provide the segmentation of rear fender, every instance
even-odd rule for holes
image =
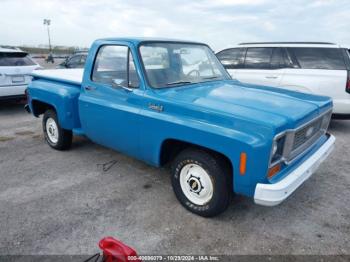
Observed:
[[[37,116],[44,113],[42,109],[38,107],[38,104],[45,104],[49,107],[51,107],[55,110],[57,114],[58,120],[62,128],[70,130],[81,127],[80,122],[78,108],[78,98],[80,93],[80,89],[76,86],[64,83],[48,80],[38,79],[35,80],[29,85],[28,92],[30,98],[29,101],[30,108],[34,115]]]

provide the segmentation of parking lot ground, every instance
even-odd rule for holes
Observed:
[[[54,59],[54,63],[48,63],[44,60],[46,59],[37,58],[33,59],[42,67],[46,69],[54,69],[58,67],[59,65],[60,64],[66,60],[61,58],[56,58]]]
[[[71,150],[64,152],[52,150],[43,139],[40,120],[24,112],[22,105],[10,104],[0,104],[0,254],[92,254],[98,251],[97,243],[103,236],[113,236],[132,246],[141,254],[350,254],[350,121],[332,121],[330,130],[337,138],[335,150],[314,175],[281,205],[274,207],[264,207],[255,205],[251,199],[239,196],[234,198],[228,210],[220,216],[208,219],[196,216],[185,210],[178,202],[173,194],[167,169],[157,169],[119,153],[95,144],[84,138],[75,138]]]

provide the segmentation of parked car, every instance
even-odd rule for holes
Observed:
[[[0,100],[4,100],[21,99],[25,97],[25,93],[24,92],[32,77],[29,75],[33,70],[41,68],[36,62],[26,53],[16,48],[0,48]]]
[[[83,68],[85,64],[87,56],[87,53],[83,52],[79,52],[79,53],[73,55],[66,59],[63,63],[59,64],[58,68]]]
[[[333,98],[334,107],[333,112],[335,117],[342,118],[350,118],[350,63],[349,54],[346,49],[331,43],[305,42],[266,42],[264,43],[244,43],[232,48],[225,49],[217,53],[217,56],[233,78],[243,82],[247,83],[271,86],[308,93],[329,96]]]
[[[253,197],[256,203],[270,206],[279,204],[296,190],[316,169],[332,150],[335,138],[326,132],[332,111],[332,100],[328,97],[245,84],[231,79],[215,55],[207,45],[200,43],[138,38],[114,38],[95,41],[90,50],[84,70],[78,69],[45,70],[33,74],[35,80],[29,85],[27,110],[36,116],[43,115],[43,128],[46,141],[53,149],[64,150],[71,146],[73,135],[83,135],[95,142],[122,152],[158,167],[171,163],[171,179],[174,192],[181,204],[189,210],[202,216],[214,216],[225,210],[230,202],[230,197],[235,193]],[[182,60],[187,60],[185,67],[191,62],[199,65],[184,74]]]

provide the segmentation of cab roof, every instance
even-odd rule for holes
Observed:
[[[133,44],[138,45],[139,43],[146,42],[172,42],[176,43],[177,42],[193,44],[204,44],[204,43],[193,41],[184,40],[178,39],[158,38],[148,37],[112,37],[110,38],[104,38],[96,40],[97,41],[121,41],[133,43]]]
[[[339,48],[340,46],[334,43],[326,42],[248,42],[244,43],[240,43],[235,47],[316,47],[335,48]]]

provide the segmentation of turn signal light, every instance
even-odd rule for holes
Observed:
[[[247,154],[244,152],[242,152],[240,156],[240,174],[243,175],[245,174],[246,170],[247,158]]]
[[[271,178],[275,175],[281,170],[281,166],[280,164],[276,164],[276,165],[272,167],[269,169],[267,177],[270,178]]]

